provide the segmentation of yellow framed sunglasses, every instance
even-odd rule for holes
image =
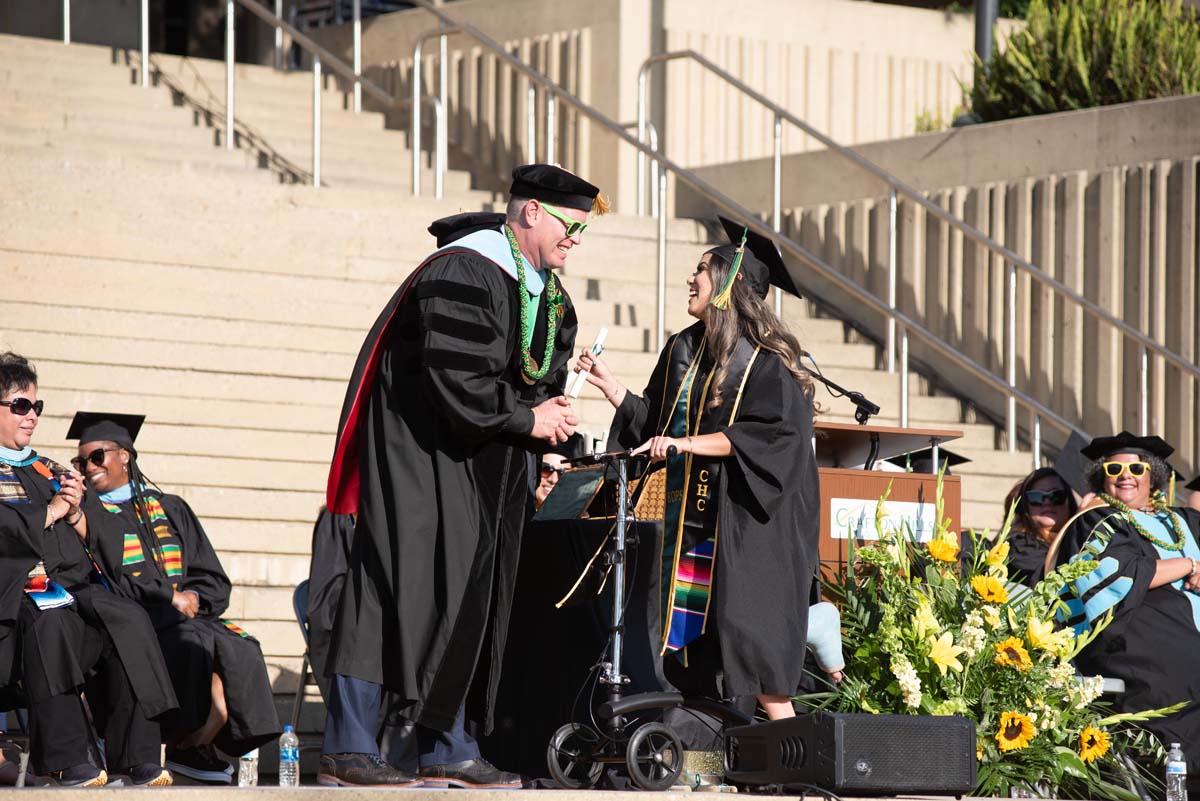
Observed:
[[[1123,473],[1127,471],[1134,477],[1140,477],[1150,471],[1150,465],[1145,461],[1129,462],[1109,461],[1103,463],[1102,467],[1106,476],[1113,478],[1120,477]]]
[[[588,223],[575,220],[562,213],[555,207],[547,203],[539,201],[541,208],[545,209],[549,214],[564,224],[567,237],[573,237],[584,232],[588,226]]]

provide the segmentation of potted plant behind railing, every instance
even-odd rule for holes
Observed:
[[[1081,636],[1055,622],[1060,590],[1095,567],[1080,560],[1048,574],[1034,589],[1008,582],[1008,536],[1013,511],[994,540],[971,531],[973,553],[960,559],[959,537],[944,515],[940,474],[936,502],[937,525],[928,542],[915,541],[906,525],[897,531],[884,525],[886,494],[878,503],[875,524],[878,541],[862,545],[848,539],[848,570],[822,576],[826,596],[841,607],[846,671],[836,691],[804,695],[796,699],[806,706],[843,712],[965,716],[977,724],[978,796],[1088,798],[1139,801],[1138,794],[1127,788],[1132,770],[1147,787],[1162,784],[1136,762],[1162,764],[1162,744],[1135,723],[1164,715],[1183,706],[1134,714],[1114,714],[1101,697],[1103,677],[1078,677],[1071,660],[1107,625],[1108,617]],[[1123,760],[1122,753],[1139,759]]]

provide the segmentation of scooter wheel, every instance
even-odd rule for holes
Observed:
[[[574,723],[568,723],[559,728],[552,736],[547,749],[547,766],[552,778],[562,789],[588,789],[594,787],[601,777],[603,765],[594,759],[595,751],[600,741],[599,735],[592,729],[586,726]]]
[[[641,789],[651,791],[665,791],[675,784],[683,768],[684,752],[682,744],[674,732],[668,727],[660,723],[647,723],[637,729],[629,741],[626,754],[626,763],[630,780]]]

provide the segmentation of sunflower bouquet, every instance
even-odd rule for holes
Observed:
[[[858,546],[849,538],[849,570],[823,577],[828,597],[841,607],[844,645],[848,657],[845,677],[835,692],[809,694],[799,699],[808,706],[848,712],[966,716],[977,725],[978,796],[1026,795],[1137,801],[1139,796],[1129,788],[1131,775],[1154,784],[1133,761],[1122,757],[1128,753],[1156,756],[1161,747],[1135,723],[1170,710],[1133,715],[1113,714],[1101,700],[1103,678],[1078,676],[1071,660],[1099,633],[1105,622],[1080,637],[1054,623],[1061,588],[1090,569],[1086,564],[1069,564],[1051,573],[1034,590],[1008,581],[1009,519],[994,539],[970,532],[968,554],[960,554],[959,536],[945,517],[939,478],[935,525],[926,542],[883,525],[885,495],[876,509],[875,531],[879,540]]]

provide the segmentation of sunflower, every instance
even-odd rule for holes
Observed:
[[[943,562],[952,563],[956,561],[959,548],[956,544],[939,538],[931,539],[927,547],[930,555],[935,559]]]
[[[1029,670],[1032,663],[1028,652],[1024,647],[1021,640],[1015,637],[1010,637],[996,645],[995,664],[1013,666],[1024,672]]]
[[[971,578],[971,585],[979,596],[985,601],[995,603],[1005,603],[1008,599],[1007,592],[1002,582],[992,576],[978,575]]]
[[[1026,715],[1016,712],[1006,712],[1002,713],[999,729],[995,737],[1001,751],[1005,752],[1025,748],[1035,736],[1035,729],[1031,719]]]
[[[1110,747],[1110,737],[1106,732],[1089,725],[1082,732],[1080,738],[1080,757],[1085,762],[1091,762],[1107,753]]]

